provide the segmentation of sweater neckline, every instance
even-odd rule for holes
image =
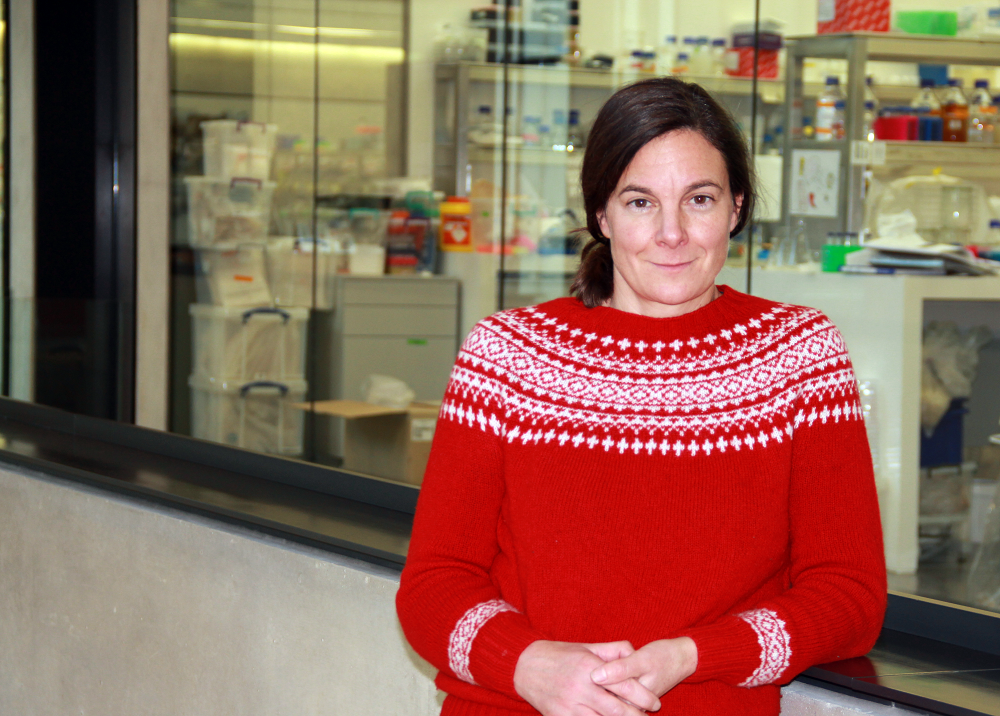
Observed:
[[[586,308],[578,298],[564,299],[571,303],[575,321],[588,327],[625,334],[637,335],[674,336],[691,335],[730,328],[735,324],[752,317],[755,308],[759,310],[765,307],[749,305],[755,302],[753,298],[726,285],[717,285],[720,295],[708,304],[683,315],[671,317],[651,317],[606,306]]]

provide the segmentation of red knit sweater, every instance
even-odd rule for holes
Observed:
[[[577,299],[559,299],[534,307],[504,311],[480,322],[463,344],[443,402],[397,599],[398,615],[408,640],[439,672],[436,684],[447,693],[442,716],[536,713],[513,689],[514,668],[522,651],[536,639],[586,643],[628,640],[637,648],[653,640],[689,635],[698,646],[698,670],[662,698],[662,714],[779,714],[779,685],[813,664],[865,654],[878,636],[886,600],[884,560],[871,461],[853,372],[840,333],[816,310],[766,301],[722,286],[723,295],[697,311],[676,318],[656,319],[602,307],[587,309]]]

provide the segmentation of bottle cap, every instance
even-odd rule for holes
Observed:
[[[577,109],[571,109],[569,112],[569,120],[570,124],[575,124],[579,122],[580,115],[580,111]]]
[[[725,38],[716,38],[712,40],[712,45],[718,47],[724,47],[726,43]]]
[[[699,44],[703,44],[707,45],[709,42],[709,37],[707,36],[701,36],[697,38],[698,45]]]
[[[873,78],[871,75],[867,75],[865,79],[865,83],[868,87],[873,85]]]
[[[667,37],[666,35],[666,40],[667,44],[675,44],[677,40],[677,36],[675,35],[668,35]]]
[[[996,219],[992,219],[989,223],[989,228],[993,229],[995,228],[1000,229],[1000,220]]]
[[[811,126],[812,124],[812,117],[808,116],[803,116],[802,119],[802,124],[804,127],[807,126]]]
[[[920,83],[920,88],[935,88],[935,81],[930,78],[921,78]]]
[[[835,103],[835,109],[843,109],[847,106],[846,105],[844,100],[837,100]]]
[[[478,108],[478,113],[481,114],[487,114],[491,113],[491,107],[488,105],[480,105]]]
[[[864,107],[865,109],[870,111],[874,110],[875,105],[873,101],[869,100],[868,100],[864,102]]]
[[[835,76],[827,76],[825,84],[829,86],[839,85],[839,78]]]
[[[680,61],[686,61],[689,59],[689,55],[686,53],[678,53],[677,58]]]
[[[975,88],[981,88],[986,89],[989,85],[988,79],[977,79],[974,84]]]
[[[683,39],[684,44],[695,44],[696,40],[693,36],[687,36]]]
[[[950,78],[948,81],[948,87],[962,87],[962,80],[958,78]]]

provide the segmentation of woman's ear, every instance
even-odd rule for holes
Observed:
[[[596,212],[596,217],[600,228],[602,233],[607,239],[611,239],[609,227],[606,216],[606,211],[602,209]]]
[[[744,197],[742,193],[734,196],[734,203],[729,230],[731,234],[739,222],[740,213],[742,206]]]

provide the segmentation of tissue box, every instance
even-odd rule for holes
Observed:
[[[817,27],[817,34],[856,32],[861,31],[888,32],[890,28],[890,0],[818,0]]]
[[[345,418],[343,454],[343,468],[348,470],[416,485],[421,485],[428,460],[440,405],[429,402],[415,402],[405,409],[395,409],[353,400],[319,400],[311,406],[315,413]],[[303,404],[302,408],[309,408],[309,404]]]

